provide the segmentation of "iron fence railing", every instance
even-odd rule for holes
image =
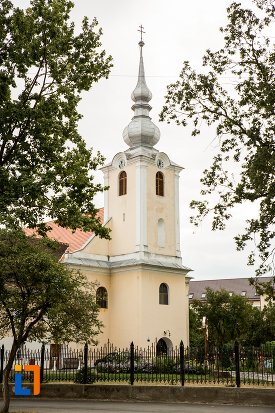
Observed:
[[[66,345],[55,345],[47,346],[43,345],[37,350],[31,350],[24,347],[18,351],[14,364],[36,364],[40,365],[41,382],[112,383],[149,383],[176,384],[183,386],[187,383],[194,384],[223,384],[228,386],[255,385],[275,386],[275,346],[247,347],[240,346],[237,342],[233,345],[228,345],[220,347],[209,347],[207,355],[202,348],[184,347],[181,341],[180,346],[169,350],[165,353],[159,353],[155,344],[144,348],[135,347],[133,343],[127,349],[119,349],[109,343],[100,349],[86,346],[76,349],[70,348]],[[2,346],[0,357],[0,383],[3,377],[3,372],[9,356],[9,350]],[[24,377],[25,381],[31,380],[30,373]],[[14,371],[10,375],[10,380],[14,381]]]

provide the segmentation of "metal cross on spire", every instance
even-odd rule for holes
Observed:
[[[143,31],[144,27],[141,25],[140,25],[138,30],[141,34],[141,39],[139,43],[139,46],[142,47],[144,46],[144,44],[143,40],[142,35],[146,33],[147,32]]]

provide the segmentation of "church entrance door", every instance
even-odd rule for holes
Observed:
[[[165,341],[162,338],[157,342],[156,349],[157,356],[163,355],[167,355],[167,345]]]

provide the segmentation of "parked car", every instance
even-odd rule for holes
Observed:
[[[110,352],[112,353],[109,353],[103,357],[96,360],[95,360],[94,364],[96,367],[99,363],[103,363],[112,362],[119,359],[119,353],[115,352]]]
[[[124,352],[113,352],[109,353],[105,356],[99,359],[95,360],[94,364],[99,372],[108,372],[112,373],[125,372],[130,372],[130,353],[126,351]],[[137,364],[138,356],[135,355],[134,368],[136,372],[137,369]]]
[[[142,358],[141,356],[135,355],[134,360],[134,371],[142,373],[157,373],[180,374],[180,365],[176,364],[174,360],[169,358],[161,359],[155,359],[151,361]],[[126,351],[127,352],[113,352],[109,353],[101,358],[95,360],[94,364],[96,367],[98,372],[118,373],[122,372],[129,373],[131,368],[130,363],[130,353]],[[185,374],[201,374],[203,371],[202,367],[198,366],[193,366],[187,363],[184,368]]]
[[[203,373],[203,370],[202,366],[194,366],[190,365],[186,365],[185,364],[184,369],[185,374],[194,374],[198,375]],[[179,369],[180,371],[180,368]]]

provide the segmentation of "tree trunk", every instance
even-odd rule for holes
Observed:
[[[17,351],[20,346],[19,346],[14,343],[13,344],[10,353],[8,361],[3,373],[3,382],[2,386],[3,398],[3,403],[1,407],[0,413],[8,413],[9,411],[10,399],[9,378],[10,373],[12,369],[14,360],[16,356]]]

